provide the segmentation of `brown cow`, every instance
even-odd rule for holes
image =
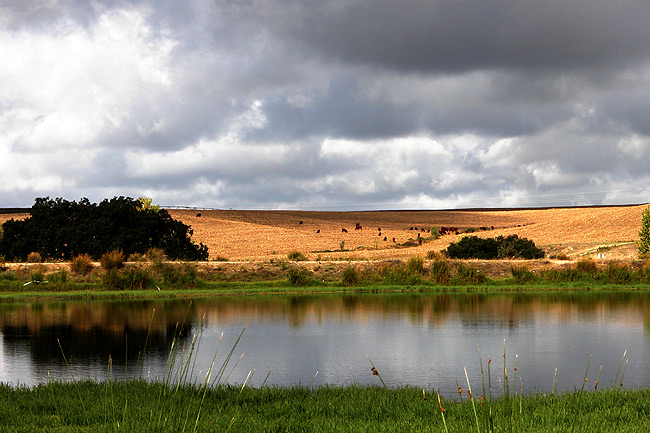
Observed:
[[[342,228],[342,232],[347,233],[348,233],[348,230],[344,228]]]

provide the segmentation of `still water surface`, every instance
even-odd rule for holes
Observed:
[[[600,293],[595,292],[538,294],[397,294],[217,297],[208,299],[161,301],[109,301],[0,304],[0,382],[31,385],[54,379],[87,378],[162,377],[177,325],[184,323],[181,344],[188,347],[194,334],[201,334],[193,375],[201,378],[216,354],[219,367],[244,326],[248,325],[229,365],[232,369],[229,382],[242,384],[252,370],[251,385],[260,386],[268,375],[268,385],[380,384],[366,356],[370,357],[389,387],[408,385],[438,389],[448,397],[456,391],[455,377],[464,386],[466,366],[475,390],[480,387],[479,345],[485,370],[490,357],[493,386],[496,394],[503,371],[505,338],[507,367],[511,381],[517,356],[517,390],[522,382],[524,392],[550,391],[556,367],[558,390],[580,388],[591,355],[588,388],[592,388],[601,365],[600,387],[612,385],[624,353],[627,349],[624,387],[650,386],[650,293],[631,292]],[[71,374],[63,360],[62,351],[71,367]],[[218,351],[220,334],[224,339]]]

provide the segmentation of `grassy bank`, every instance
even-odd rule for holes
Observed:
[[[469,291],[475,292],[526,291],[650,289],[650,264],[645,261],[597,263],[590,259],[550,266],[546,262],[472,261],[450,260],[437,256],[430,260],[414,257],[406,261],[371,263],[341,263],[336,266],[330,263],[279,262],[241,264],[227,268],[221,263],[184,263],[156,261],[152,262],[124,263],[114,266],[97,266],[89,262],[81,269],[73,263],[26,264],[0,266],[0,300],[55,299],[81,299],[164,297],[194,297],[230,294],[321,293],[426,291],[431,292]],[[499,270],[499,277],[489,277],[495,274],[495,269]]]
[[[376,387],[322,387],[317,389],[264,387],[260,389],[241,388],[232,386],[202,389],[191,386],[172,387],[140,381],[96,383],[92,382],[49,383],[31,389],[6,386],[0,387],[0,423],[2,431],[110,432],[115,431],[144,432],[212,431],[249,432],[275,431],[350,432],[506,432],[570,432],[627,432],[649,431],[650,422],[650,390],[617,391],[611,389],[588,393],[576,392],[559,395],[511,397],[492,400],[442,400],[440,406],[435,392],[415,388],[387,389]]]

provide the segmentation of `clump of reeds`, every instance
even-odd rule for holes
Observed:
[[[92,257],[88,254],[81,254],[72,259],[70,263],[70,268],[72,273],[83,276],[87,275],[91,271],[93,267],[93,262]]]
[[[288,259],[294,261],[304,261],[308,260],[307,256],[303,253],[299,251],[292,251],[287,254]]]
[[[100,263],[102,268],[108,271],[122,268],[126,259],[124,253],[120,250],[112,250],[103,254],[100,258]]]
[[[448,261],[443,257],[434,259],[431,263],[429,269],[431,281],[437,284],[442,285],[447,285],[451,283],[452,278],[451,269]]]
[[[488,281],[488,277],[480,272],[478,269],[474,268],[463,263],[459,263],[456,270],[456,274],[452,279],[452,283],[460,285],[467,284],[483,284]]]
[[[531,282],[537,279],[536,275],[525,266],[511,266],[510,270],[513,278],[516,282],[520,283]]]
[[[197,276],[196,265],[187,263],[181,265],[165,264],[161,265],[162,280],[165,285],[176,288],[191,288],[195,286],[197,282]]]
[[[147,269],[135,267],[131,267],[122,271],[115,269],[108,270],[102,275],[101,280],[102,284],[108,288],[115,290],[143,290],[150,289],[155,287],[155,280],[151,274]]]
[[[359,284],[360,280],[360,276],[358,271],[357,271],[356,267],[350,265],[343,270],[342,275],[342,284],[347,287],[355,286]]]
[[[42,263],[43,260],[41,254],[37,252],[32,252],[28,254],[26,260],[27,263]]]
[[[289,284],[293,286],[305,286],[311,283],[313,279],[312,274],[309,270],[299,267],[292,267],[288,269],[287,276]]]

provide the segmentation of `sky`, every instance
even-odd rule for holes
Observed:
[[[30,207],[36,197],[100,200],[116,196],[151,197],[159,205],[228,209],[371,210],[380,209],[437,209],[650,203],[650,3],[646,0],[329,0],[2,0],[0,10],[0,207]]]

